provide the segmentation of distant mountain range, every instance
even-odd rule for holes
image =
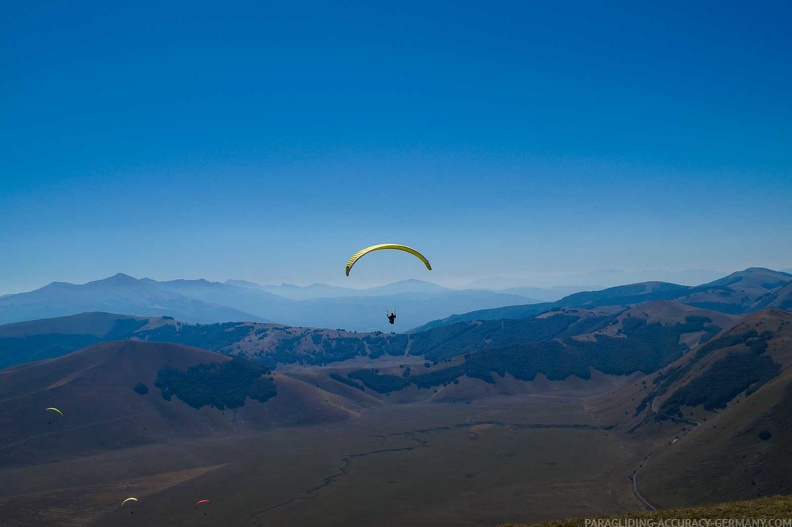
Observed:
[[[123,274],[118,274],[108,278],[79,285],[61,282],[55,282],[31,292],[8,295],[0,298],[0,323],[5,323],[48,318],[93,311],[117,312],[134,315],[155,316],[167,315],[194,322],[211,322],[233,320],[265,321],[266,319],[230,306],[209,302],[179,293],[179,284],[161,283],[147,279],[139,280]]]
[[[788,310],[792,309],[792,274],[763,268],[749,268],[711,282],[697,286],[688,286],[663,282],[646,282],[614,287],[598,291],[579,292],[565,297],[555,302],[513,306],[475,311],[434,321],[409,331],[418,332],[431,328],[465,321],[507,319],[529,317],[556,307],[571,307],[590,308],[609,305],[621,305],[626,306],[649,301],[672,300],[692,306],[724,313],[737,314],[748,313],[771,307]]]
[[[170,316],[185,322],[203,323],[241,321],[261,322],[274,321],[295,326],[330,327],[360,331],[401,330],[453,313],[518,304],[535,303],[536,299],[517,294],[477,290],[453,290],[428,282],[409,280],[373,288],[360,290],[317,284],[306,287],[284,284],[277,286],[262,286],[248,282],[231,280],[225,283],[196,280],[156,281],[148,278],[138,279],[120,273],[115,276],[81,285],[57,282],[31,292],[8,295],[0,298],[0,324],[70,315],[85,312],[108,312],[139,316]],[[385,309],[397,311],[397,325],[391,327],[385,316]]]
[[[445,293],[455,290],[421,280],[406,280],[382,286],[363,289],[348,288],[317,283],[306,286],[299,286],[292,284],[283,283],[277,286],[271,285],[261,285],[250,282],[235,280],[226,280],[225,284],[242,286],[257,289],[295,300],[308,300],[344,297],[372,297],[380,295],[388,295],[410,293]]]
[[[518,378],[533,376],[537,372],[562,379],[574,372],[585,379],[590,365],[605,373],[621,375],[638,370],[648,374],[676,359],[686,350],[702,344],[746,314],[769,309],[792,310],[792,275],[761,268],[750,268],[697,287],[657,282],[627,285],[594,292],[575,293],[555,303],[544,303],[471,312],[430,324],[409,334],[367,333],[256,322],[233,322],[209,324],[191,324],[168,317],[143,317],[94,313],[0,325],[0,367],[60,356],[89,345],[112,340],[137,340],[180,344],[252,359],[273,368],[286,365],[323,366],[340,362],[358,366],[383,357],[422,357],[437,364],[465,355],[469,359],[417,382],[430,386],[467,376],[488,379],[491,371],[509,372]],[[293,301],[251,288],[199,281],[156,282],[146,279],[138,280],[122,275],[109,279],[118,291],[130,288],[148,293],[154,286],[163,296],[180,294],[199,302],[225,294],[224,301],[253,302],[270,297],[284,305],[309,306],[321,300]],[[357,380],[377,392],[398,390],[406,381],[359,372]],[[355,306],[359,298],[330,298],[331,302]],[[566,366],[557,372],[552,357],[567,356]],[[402,293],[406,295],[448,295],[477,293],[451,291],[440,293]],[[628,361],[620,357],[627,348],[631,349]],[[93,292],[98,288],[94,283],[84,286]],[[407,283],[407,287],[422,287],[421,283]],[[80,286],[67,286],[69,292]]]
[[[295,326],[338,328],[356,331],[417,331],[462,321],[528,317],[558,306],[588,308],[606,305],[627,305],[654,300],[675,300],[689,305],[732,314],[746,313],[767,307],[792,308],[792,274],[760,268],[750,268],[698,286],[681,285],[667,282],[644,282],[593,291],[580,291],[574,286],[547,289],[526,287],[494,291],[483,289],[456,290],[418,280],[407,280],[369,289],[356,289],[320,284],[301,286],[290,284],[264,285],[238,280],[229,280],[224,283],[196,280],[158,281],[146,278],[138,279],[122,274],[81,285],[56,282],[31,292],[0,296],[0,324],[70,315],[85,312],[109,312],[137,316],[170,316],[183,322],[200,323],[227,322],[274,322]],[[397,312],[397,324],[391,327],[385,317],[385,309]],[[569,294],[553,301],[542,301],[565,293]]]

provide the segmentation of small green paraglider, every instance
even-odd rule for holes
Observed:
[[[49,407],[44,410],[46,411],[52,411],[57,413],[62,417],[63,417],[63,413],[58,409],[53,407]],[[48,424],[51,424],[51,421],[49,421]]]

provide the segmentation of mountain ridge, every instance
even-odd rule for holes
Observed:
[[[483,307],[494,307],[522,302],[533,302],[530,298],[511,294],[472,290],[452,290],[429,282],[409,280],[363,290],[332,288],[333,294],[355,292],[345,296],[295,299],[275,294],[250,282],[241,286],[201,279],[193,280],[181,279],[158,282],[149,278],[137,279],[121,272],[113,276],[79,285],[54,282],[31,292],[14,294],[0,298],[0,324],[97,311],[123,313],[138,316],[172,316],[184,321],[201,323],[243,321],[264,322],[273,321],[294,326],[333,327],[367,331],[391,329],[383,313],[384,309],[397,310],[401,327],[411,327],[445,314],[456,307],[468,311]],[[320,289],[327,291],[328,286],[320,285]]]
[[[655,300],[674,300],[696,307],[733,314],[747,313],[761,309],[772,304],[783,290],[781,304],[792,306],[792,294],[788,288],[792,281],[792,274],[755,267],[751,267],[730,274],[717,280],[697,286],[686,286],[664,282],[651,281],[612,287],[601,290],[575,293],[554,302],[530,305],[518,305],[471,312],[439,319],[411,329],[406,333],[413,333],[436,327],[472,320],[489,320],[503,318],[520,318],[533,315],[557,307],[572,307],[589,308],[608,305],[626,305]]]

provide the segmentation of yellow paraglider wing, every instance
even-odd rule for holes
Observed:
[[[62,416],[60,417],[63,417],[63,413],[58,409],[53,407],[49,407],[48,409],[47,407],[45,411],[52,411],[56,412]]]
[[[405,251],[417,257],[424,263],[428,270],[432,269],[428,260],[419,252],[407,246],[399,244],[378,244],[366,248],[354,254],[349,260],[346,265],[346,274],[348,277],[352,267],[358,259],[367,254],[374,251],[388,249]]]
[[[137,502],[138,500],[138,499],[133,497],[129,497],[122,502],[122,506],[126,504],[126,503],[130,501],[134,501]]]

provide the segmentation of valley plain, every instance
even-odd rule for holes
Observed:
[[[42,522],[64,525],[320,525],[443,525],[488,526],[517,521],[543,521],[557,518],[619,513],[639,509],[624,473],[638,457],[631,447],[593,418],[579,401],[585,391],[559,394],[527,394],[495,397],[472,402],[385,404],[344,423],[283,428],[268,431],[155,444],[29,466],[5,468],[0,474],[0,514],[12,525],[29,525],[31,515]],[[127,495],[139,497],[140,502],[122,509],[117,506]],[[211,499],[212,505],[194,511],[193,504],[200,499]],[[47,438],[57,450],[58,433]]]

